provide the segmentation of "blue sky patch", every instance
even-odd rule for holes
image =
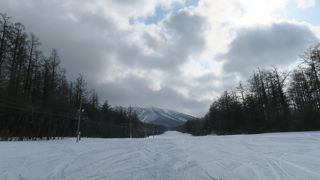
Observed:
[[[313,25],[315,25],[319,26],[320,24],[320,6],[317,1],[316,4],[314,7],[312,7],[304,9],[299,9],[294,1],[290,1],[287,11],[287,18],[290,18],[295,19],[299,21],[305,21]]]
[[[170,13],[175,12],[181,9],[188,7],[197,6],[198,2],[198,0],[186,0],[185,3],[174,3],[170,8],[161,6],[157,6],[154,13],[146,18],[142,18],[142,17],[135,19],[130,19],[130,24],[134,24],[136,22],[142,22],[147,25],[152,24],[156,24],[162,20]]]

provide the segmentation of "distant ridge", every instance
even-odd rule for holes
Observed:
[[[168,128],[171,128],[179,126],[183,124],[187,121],[193,119],[194,119],[194,117],[189,115],[174,111],[173,110],[163,109],[155,107],[149,107],[145,108],[139,107],[131,107],[131,110],[137,113],[139,120],[143,122],[155,124],[162,125]],[[122,108],[126,111],[130,111],[128,107],[114,107],[115,110],[120,110],[120,108]]]

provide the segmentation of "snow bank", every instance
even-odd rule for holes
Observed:
[[[168,132],[163,135],[141,139],[84,139],[79,143],[75,143],[75,139],[70,138],[62,140],[27,142],[0,142],[0,180],[39,180],[46,179],[57,180],[66,179],[71,180],[92,179],[125,180],[162,179],[166,180],[175,179],[195,179],[199,180],[214,179],[311,179],[320,179],[320,132],[290,133],[282,133],[250,135],[216,136],[193,137],[189,135],[176,132]]]

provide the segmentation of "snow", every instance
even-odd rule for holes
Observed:
[[[163,135],[141,139],[101,139],[85,138],[77,144],[74,138],[69,138],[62,140],[44,141],[0,142],[0,180],[36,180],[41,179],[58,180],[63,179],[74,180],[83,179],[96,180],[100,179],[115,180],[142,180],[161,179],[165,180],[176,179],[204,180],[211,179],[282,179],[320,179],[320,132],[276,133],[252,135],[214,136],[194,137],[176,132],[168,132]]]

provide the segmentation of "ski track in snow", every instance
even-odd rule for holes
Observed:
[[[75,139],[69,138],[63,140],[26,142],[0,142],[0,180],[7,180],[85,180],[152,180],[189,180],[242,179],[246,180],[255,179],[309,179],[313,180],[320,179],[320,132],[276,133],[252,135],[214,136],[194,137],[176,132],[168,132],[163,135],[142,139],[84,139],[79,143],[75,143]]]

